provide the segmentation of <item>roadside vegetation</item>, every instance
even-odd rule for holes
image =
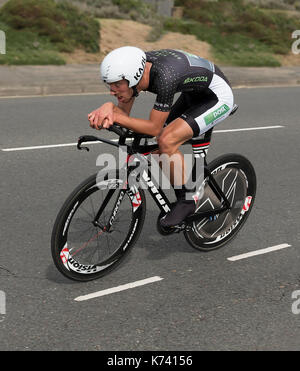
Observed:
[[[132,20],[151,26],[151,31],[148,36],[146,41],[152,42],[160,38],[165,31],[164,30],[163,25],[164,19],[156,13],[154,7],[142,0],[57,0],[58,2],[63,1],[67,1],[75,5],[82,10],[97,18],[106,18]]]
[[[291,52],[291,35],[294,30],[300,29],[300,21],[299,17],[293,16],[288,16],[282,11],[275,12],[270,9],[263,9],[256,6],[252,3],[246,3],[242,0],[220,0],[211,2],[206,0],[176,0],[175,5],[184,7],[184,17],[181,19],[166,19],[164,25],[165,29],[195,35],[198,39],[211,43],[214,56],[219,63],[231,65],[246,66],[279,66],[280,64],[275,55],[285,55]]]
[[[175,6],[183,7],[183,18],[170,18],[158,16],[153,8],[142,0],[9,0],[0,10],[0,29],[6,33],[6,55],[0,55],[0,64],[64,64],[65,62],[61,52],[68,53],[81,49],[89,53],[99,53],[100,35],[100,29],[99,18],[109,18],[133,20],[152,27],[146,41],[156,41],[166,32],[171,31],[194,35],[200,40],[210,44],[215,62],[224,65],[249,66],[279,66],[278,56],[288,55],[291,51],[292,40],[291,35],[294,30],[300,29],[300,17],[296,10],[300,8],[300,0],[295,1],[291,0],[286,1],[280,0],[267,1],[239,0],[175,0]],[[265,3],[265,9],[260,5]]]
[[[64,59],[60,56],[59,52],[71,52],[77,48],[81,48],[88,52],[99,52],[99,22],[89,15],[81,11],[70,3],[64,2],[57,3],[53,0],[9,0],[0,10],[0,29],[4,31],[6,35],[6,55],[0,55],[0,64],[65,64]]]

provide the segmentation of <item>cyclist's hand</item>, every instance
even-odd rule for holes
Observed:
[[[103,128],[107,129],[108,128],[113,124],[113,115],[114,117],[113,110],[113,103],[106,103],[104,105],[88,114],[88,119],[90,122],[90,126],[95,129],[99,130]]]
[[[111,126],[113,125],[114,121],[115,120],[110,120],[107,118],[105,118],[102,123],[101,128],[106,129],[107,129]]]

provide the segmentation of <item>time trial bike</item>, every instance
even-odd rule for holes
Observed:
[[[197,167],[203,166],[204,174],[195,192],[202,197],[197,200],[195,213],[189,216],[181,224],[168,228],[163,228],[160,224],[160,219],[171,210],[172,205],[161,187],[152,180],[150,154],[158,148],[157,143],[150,143],[152,136],[139,134],[114,124],[108,129],[119,136],[118,142],[89,135],[82,136],[78,140],[77,149],[89,149],[81,144],[93,141],[100,141],[116,147],[124,146],[127,151],[127,160],[122,168],[101,171],[84,180],[69,196],[59,211],[53,228],[51,242],[52,257],[57,268],[65,276],[71,279],[81,281],[89,281],[103,276],[111,271],[124,259],[136,242],[143,227],[146,210],[146,199],[144,190],[148,190],[154,201],[160,210],[156,223],[158,232],[165,236],[170,234],[183,232],[186,240],[193,248],[203,251],[210,251],[225,245],[234,237],[244,224],[253,206],[256,192],[256,176],[254,168],[248,159],[241,155],[232,153],[223,155],[208,163],[206,158],[212,135],[213,128],[197,138],[193,138],[185,143],[192,146],[194,161],[192,173],[196,174]],[[148,167],[136,175],[137,165],[143,161]],[[238,107],[236,104],[231,114],[235,113]],[[130,176],[136,180],[129,183]]]

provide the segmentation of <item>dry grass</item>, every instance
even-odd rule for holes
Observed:
[[[151,27],[131,20],[107,19],[101,19],[101,36],[100,47],[101,53],[93,54],[78,50],[73,53],[64,53],[63,55],[67,62],[68,63],[99,63],[107,53],[116,48],[127,45],[136,46],[146,51],[151,50],[167,48],[176,49],[181,49],[191,53],[197,54],[202,57],[208,59],[213,60],[210,51],[210,46],[208,43],[197,40],[195,36],[191,35],[185,35],[174,32],[169,32],[162,36],[160,40],[153,42],[147,42],[148,35],[151,31]]]
[[[116,48],[127,45],[137,46],[146,51],[151,50],[167,48],[181,49],[191,53],[197,54],[204,58],[215,61],[211,54],[211,49],[210,44],[197,40],[195,36],[172,32],[167,33],[159,40],[155,42],[147,42],[147,37],[151,31],[151,27],[131,20],[107,19],[101,19],[101,36],[100,47],[101,53],[94,54],[92,53],[87,53],[82,50],[77,50],[71,54],[67,53],[62,53],[67,63],[80,64],[99,63],[107,53]],[[283,66],[300,66],[300,54],[296,55],[291,53],[287,55],[275,55]],[[290,40],[292,45],[293,39]]]
[[[296,55],[292,53],[287,54],[289,55],[276,55],[276,57],[280,62],[282,66],[300,66],[300,54],[296,54]]]

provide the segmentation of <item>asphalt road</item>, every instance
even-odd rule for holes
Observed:
[[[209,253],[202,253],[189,246],[181,234],[164,237],[158,234],[155,227],[158,210],[152,200],[148,197],[146,221],[140,237],[127,260],[116,270],[101,279],[87,283],[76,283],[65,278],[55,269],[50,252],[50,239],[53,224],[59,209],[67,196],[84,178],[97,171],[96,160],[99,153],[114,153],[115,149],[103,144],[90,146],[91,152],[77,151],[74,146],[6,151],[13,148],[74,143],[81,134],[96,134],[88,125],[86,115],[108,98],[104,95],[69,96],[5,99],[0,99],[0,123],[1,127],[0,148],[1,179],[0,250],[0,350],[186,350],[300,350],[300,314],[296,314],[297,304],[292,296],[293,291],[300,289],[299,202],[300,176],[299,153],[300,126],[299,121],[299,87],[283,88],[235,89],[236,101],[240,107],[236,115],[222,123],[216,128],[209,154],[209,159],[228,152],[241,153],[250,159],[256,169],[258,184],[256,203],[247,222],[236,238],[223,248]],[[162,277],[160,281],[104,296],[79,302],[74,300],[76,297],[157,276]],[[231,262],[231,256],[288,243],[288,248]],[[140,96],[133,114],[144,118],[152,107],[153,95]],[[229,132],[219,132],[217,130],[268,127],[281,126],[275,128]],[[104,133],[105,138],[115,134]]]

